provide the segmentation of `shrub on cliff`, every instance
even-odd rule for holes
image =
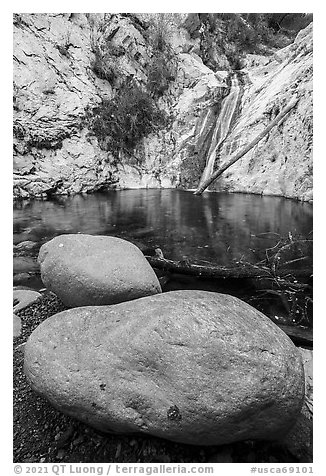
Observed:
[[[142,139],[156,129],[164,126],[167,119],[166,114],[158,108],[151,96],[133,81],[126,81],[121,88],[116,96],[111,101],[103,100],[100,106],[93,110],[90,129],[97,138],[101,147],[105,150],[110,150],[114,156],[119,157],[121,151],[129,156]]]
[[[170,44],[170,39],[176,26],[177,18],[177,14],[160,13],[151,17],[150,26],[148,32],[148,42],[152,49],[152,57],[146,71],[148,79],[147,88],[152,95],[158,97],[162,96],[169,87],[170,83],[175,80],[177,72],[177,56]]]
[[[120,76],[120,73],[115,56],[118,56],[114,53],[113,48],[107,48],[104,53],[98,44],[93,43],[92,47],[94,55],[94,59],[91,66],[94,73],[101,79],[106,80],[112,84],[116,77]]]
[[[102,35],[109,23],[105,17],[99,25],[97,34],[93,29],[91,36],[91,45],[94,56],[91,67],[96,76],[113,84],[114,84],[115,80],[121,76],[121,70],[117,58],[121,56],[125,55],[125,48],[121,45],[114,45],[111,40],[116,31],[116,29],[109,35],[105,38],[100,39]]]
[[[171,82],[175,80],[176,74],[176,64],[173,60],[168,58],[164,53],[156,54],[152,59],[148,67],[147,75],[148,79],[147,88],[152,95],[159,97],[163,95],[165,91],[169,88]]]

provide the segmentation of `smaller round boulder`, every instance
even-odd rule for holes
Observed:
[[[14,304],[13,308],[14,312],[16,312],[23,309],[27,307],[33,303],[42,296],[39,292],[32,290],[25,289],[21,289],[19,290],[14,290],[13,293],[13,300]]]
[[[40,250],[38,260],[40,265],[42,281],[46,287],[54,292],[67,307],[78,307],[82,306],[114,304],[160,293],[161,289],[158,279],[144,256],[137,246],[127,241],[114,237],[79,234],[68,234],[59,236],[44,244]]]

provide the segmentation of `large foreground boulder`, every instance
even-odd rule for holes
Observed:
[[[183,443],[206,445],[222,444],[245,439],[276,439],[284,435],[294,423],[300,412],[304,396],[304,372],[300,354],[286,335],[264,315],[247,304],[232,296],[202,291],[174,291],[111,306],[87,307],[64,311],[47,319],[30,336],[25,348],[25,372],[33,389],[45,397],[59,410],[105,432],[124,433],[141,432]]]
[[[153,270],[140,250],[133,243],[114,237],[79,234],[68,234],[59,236],[46,243],[41,247],[38,259],[40,266],[42,280],[45,286],[56,294],[66,306],[71,307],[94,305],[114,304],[162,292],[160,284]]]

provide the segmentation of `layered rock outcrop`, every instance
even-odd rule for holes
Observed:
[[[45,320],[31,335],[25,347],[25,372],[33,389],[45,397],[61,411],[103,431],[118,433],[144,433],[188,444],[213,445],[248,439],[262,439],[273,440],[284,436],[299,416],[304,396],[304,371],[300,354],[288,337],[264,315],[238,299],[228,295],[192,290],[165,293],[111,306],[85,307],[64,311]]]
[[[164,94],[158,99],[158,106],[171,118],[164,127],[141,140],[131,156],[119,155],[102,147],[90,127],[91,111],[104,100],[111,100],[117,95],[124,80],[129,79],[146,88],[149,83],[149,68],[154,54],[148,27],[148,15],[116,14],[18,14],[14,16],[14,196],[19,197],[46,197],[55,194],[70,194],[88,192],[109,188],[172,187],[196,188],[203,170],[215,120],[220,110],[220,102],[229,90],[229,67],[224,71],[214,71],[202,63],[199,34],[190,36],[186,29],[170,27],[169,46],[174,53],[177,66],[176,74],[165,87]],[[236,121],[229,136],[218,153],[220,163],[259,132],[294,95],[301,97],[298,105],[290,115],[221,179],[212,189],[283,195],[308,200],[312,198],[312,28],[310,24],[306,29],[301,31],[294,43],[270,57],[248,56],[242,72],[243,94]],[[112,64],[115,74],[111,75]]]

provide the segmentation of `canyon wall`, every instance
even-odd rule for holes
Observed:
[[[113,188],[169,187],[196,188],[205,166],[215,124],[221,108],[221,102],[230,90],[230,67],[223,57],[224,70],[216,71],[203,64],[200,39],[191,37],[188,30],[172,24],[169,27],[169,47],[173,53],[176,66],[175,74],[164,87],[164,91],[154,100],[168,118],[162,127],[156,128],[139,142],[131,154],[119,153],[103,146],[91,127],[92,114],[96,107],[119,96],[123,82],[129,80],[146,89],[150,83],[150,69],[154,48],[151,41],[148,15],[114,14],[14,14],[14,194],[16,198],[47,197],[53,194],[73,194]],[[300,98],[298,105],[283,122],[211,187],[211,189],[282,195],[305,200],[312,200],[312,25],[301,31],[294,43],[270,56],[247,55],[239,75],[242,87],[241,100],[227,138],[217,152],[216,166],[228,159],[237,150],[246,144],[268,124],[294,95]],[[99,59],[106,62],[105,76],[97,63]],[[110,68],[114,70],[115,75],[109,76]]]
[[[216,183],[212,189],[279,195],[311,201],[313,192],[312,173],[312,142],[313,120],[312,96],[313,92],[312,69],[312,24],[299,33],[294,43],[280,51],[268,61],[264,60],[262,66],[257,68],[250,68],[250,62],[247,67],[248,83],[242,99],[241,110],[237,123],[221,149],[219,160],[221,164],[228,159],[231,151],[240,150],[261,132],[293,98],[299,98],[298,104],[269,134],[241,159],[226,171]]]

